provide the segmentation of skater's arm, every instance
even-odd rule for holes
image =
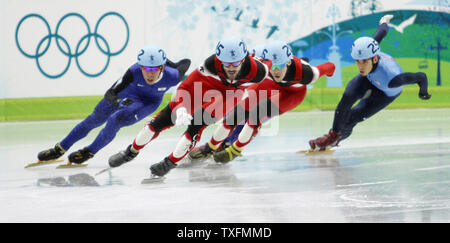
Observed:
[[[204,62],[202,67],[208,72],[213,74],[217,74],[217,71],[215,65],[215,54],[209,56]]]
[[[383,38],[387,35],[388,31],[388,27],[387,23],[383,23],[378,27],[377,32],[373,35],[373,39],[374,39],[379,43],[381,42]]]
[[[255,59],[257,66],[257,71],[255,76],[249,81],[253,83],[258,83],[262,81],[268,76],[269,72],[268,66],[264,64],[260,61]]]
[[[310,65],[302,63],[302,81],[299,83],[306,85],[310,84],[312,81],[314,77],[314,74],[312,69]]]
[[[422,72],[417,72],[419,73],[402,73],[394,77],[389,83],[388,87],[392,88],[397,87],[404,85],[411,84],[416,84],[416,82],[419,86],[419,96],[420,98],[425,100],[430,99],[431,95],[428,92],[428,82],[426,74]]]
[[[373,39],[374,39],[379,43],[381,42],[383,38],[387,35],[388,29],[388,25],[390,21],[390,20],[395,16],[387,14],[389,15],[385,15],[380,19],[379,23],[380,25],[376,33],[374,34]]]
[[[178,82],[180,82],[183,78],[187,70],[188,70],[191,63],[191,60],[189,59],[183,59],[176,63],[174,63],[170,60],[168,59],[166,64],[171,67],[176,68],[179,72],[179,77]]]
[[[420,83],[427,82],[427,78],[425,73],[421,72],[416,73],[412,73],[406,72],[407,73],[402,73],[394,77],[389,83],[388,87],[391,88],[397,87],[405,85],[410,84]]]
[[[104,97],[110,104],[117,105],[120,100],[117,95],[123,90],[131,83],[133,82],[133,76],[130,70],[127,70],[127,71],[123,77],[115,82],[111,88],[107,90],[107,91],[104,96]]]

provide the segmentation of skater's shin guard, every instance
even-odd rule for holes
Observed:
[[[217,149],[220,145],[229,135],[232,130],[232,127],[228,125],[224,122],[223,124],[216,129],[211,139],[208,144],[213,150],[217,150]]]
[[[186,132],[178,142],[174,151],[170,154],[169,159],[174,163],[176,163],[185,157],[190,150],[190,149],[194,147],[195,145],[190,134]]]
[[[144,147],[151,141],[156,138],[159,134],[159,133],[155,131],[155,130],[151,124],[149,124],[144,127],[133,141],[133,148],[138,151]]]
[[[241,149],[251,142],[252,138],[258,133],[259,129],[260,126],[250,125],[247,122],[239,135],[238,140],[233,144],[239,149]]]

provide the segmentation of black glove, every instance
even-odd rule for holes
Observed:
[[[114,103],[115,103],[115,106],[119,108],[123,108],[128,106],[134,103],[134,101],[132,99],[128,98],[122,98],[124,99],[117,98]]]
[[[423,94],[419,93],[419,98],[423,100],[427,100],[431,98],[431,94],[425,93],[427,94]]]

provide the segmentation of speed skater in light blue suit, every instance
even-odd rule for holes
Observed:
[[[100,126],[106,122],[106,126],[102,129],[93,142],[88,146],[72,153],[68,157],[70,163],[80,164],[91,158],[100,150],[112,141],[120,129],[125,126],[129,126],[141,120],[154,112],[160,105],[167,90],[176,85],[182,80],[191,63],[190,59],[184,59],[175,64],[166,58],[165,52],[161,48],[151,45],[145,47],[138,52],[137,62],[128,69],[122,78],[115,82],[113,86],[105,93],[104,97],[96,106],[93,113],[76,126],[62,141],[56,144],[54,148],[42,151],[38,155],[39,161],[47,161],[56,159],[60,157],[76,142],[83,138],[93,129]]]
[[[419,98],[426,100],[432,96],[428,92],[428,83],[427,76],[423,72],[413,73],[404,72],[395,60],[390,56],[380,51],[379,43],[387,35],[388,29],[388,24],[393,15],[386,15],[381,18],[379,28],[373,37],[359,37],[353,44],[351,52],[351,56],[355,60],[360,73],[349,82],[339,103],[335,111],[333,126],[329,133],[321,137],[308,141],[312,150],[325,150],[332,147],[337,146],[339,142],[349,137],[357,123],[361,122],[377,113],[395,100],[401,94],[403,85],[412,84],[419,84]],[[356,106],[352,107],[359,99],[360,101]]]

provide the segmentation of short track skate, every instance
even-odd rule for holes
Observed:
[[[39,166],[51,164],[55,163],[62,162],[65,160],[63,159],[53,159],[55,160],[42,161],[38,160],[37,162],[28,164],[23,168],[27,168]]]
[[[295,153],[300,154],[310,155],[317,154],[326,154],[333,153],[336,151],[332,149],[318,150],[312,150],[308,149],[310,150],[300,150]]]
[[[146,178],[141,181],[141,184],[150,184],[163,182],[165,179],[165,177],[164,176],[160,177],[159,176],[151,175],[150,178]]]
[[[56,167],[56,169],[60,169],[75,168],[85,167],[88,165],[86,164],[78,164],[70,162],[69,162],[66,164],[60,165]]]

